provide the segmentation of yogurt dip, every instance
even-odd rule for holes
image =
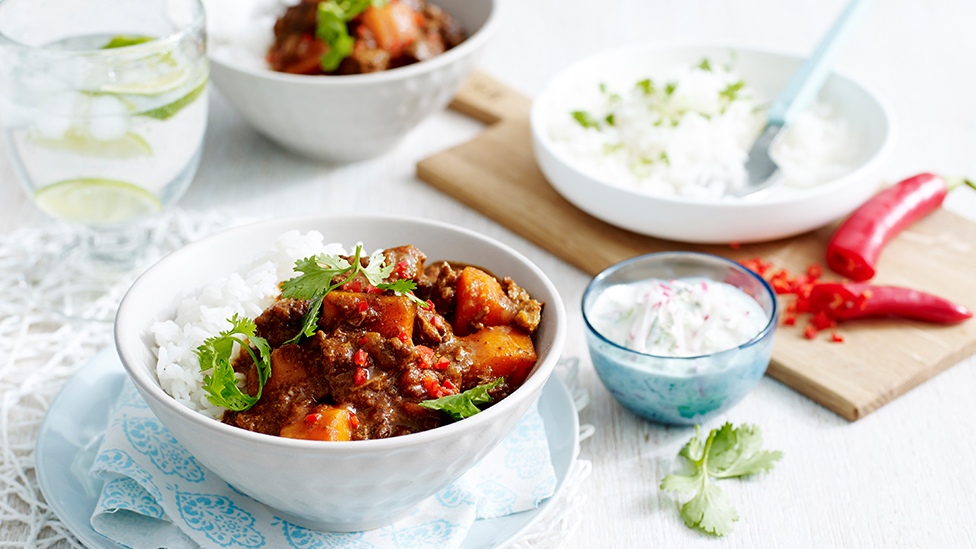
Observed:
[[[731,349],[748,342],[761,332],[769,322],[769,317],[754,299],[732,285],[703,278],[694,277],[672,280],[651,279],[608,287],[596,298],[589,313],[590,322],[595,330],[610,341],[628,349],[645,354],[667,357],[697,357]]]

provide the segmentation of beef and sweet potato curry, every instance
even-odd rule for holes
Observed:
[[[274,71],[298,74],[321,75],[346,75],[383,71],[431,59],[460,44],[465,38],[465,30],[455,19],[438,7],[423,0],[304,0],[289,9],[277,21],[274,28],[275,39],[266,59]]]
[[[280,299],[254,321],[256,334],[270,347],[270,374],[264,381],[251,353],[241,353],[233,368],[246,376],[248,395],[261,397],[247,410],[225,412],[221,421],[247,430],[293,438],[338,441],[386,438],[426,430],[454,421],[443,409],[429,409],[429,403],[444,397],[481,391],[483,399],[473,402],[497,402],[520,386],[537,360],[532,338],[539,324],[543,306],[509,278],[498,279],[481,269],[442,261],[426,265],[426,255],[414,246],[393,247],[369,258],[341,258],[347,265],[359,259],[360,268],[334,277],[325,269],[329,290],[319,299]],[[372,259],[387,266],[380,284],[374,272],[373,284],[364,272]],[[310,308],[322,302],[313,326],[307,326]],[[411,293],[386,289],[405,283],[416,289]],[[283,295],[289,295],[289,281],[283,284]]]

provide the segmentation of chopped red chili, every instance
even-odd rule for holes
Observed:
[[[411,340],[410,339],[410,338],[406,331],[407,330],[401,329],[397,337],[401,342],[406,343]]]
[[[356,429],[358,428],[360,423],[356,414],[351,411],[349,413],[349,418],[352,429]]]
[[[313,413],[306,416],[305,421],[310,425],[311,425],[317,422],[321,418],[321,414],[317,413]]]
[[[358,349],[354,355],[354,363],[359,367],[365,367],[368,361],[368,356],[364,349]]]
[[[375,287],[377,286],[370,285],[366,288],[366,292],[372,294],[382,294],[385,290]]]
[[[362,284],[360,280],[357,280],[344,284],[342,288],[345,291],[358,293],[362,291]]]
[[[804,331],[804,336],[808,339],[813,339],[817,337],[818,331],[813,325],[807,325]]]
[[[415,347],[421,360],[421,367],[425,369],[429,369],[432,367],[434,355],[434,351],[430,348],[423,345],[416,345]]]
[[[432,367],[433,369],[440,370],[446,369],[450,364],[449,359],[445,357],[441,357]]]
[[[406,260],[400,260],[397,264],[392,272],[393,275],[400,279],[405,278],[406,276],[406,271],[409,266]]]
[[[361,385],[365,384],[368,380],[368,370],[362,367],[358,367],[356,371],[354,377],[354,381],[356,385]]]
[[[845,338],[836,332],[832,332],[831,335],[831,340],[832,342],[843,343]]]
[[[364,301],[360,301],[357,306],[358,312],[361,313],[365,313],[368,309],[368,304]]]

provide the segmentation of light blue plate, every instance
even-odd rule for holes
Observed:
[[[36,470],[41,490],[51,508],[74,535],[91,549],[126,549],[121,545],[93,531],[89,522],[99,495],[90,487],[86,488],[74,471],[79,470],[87,473],[87,456],[96,450],[107,427],[110,406],[121,390],[126,375],[113,347],[101,351],[67,383],[50,407],[41,424],[36,445]],[[539,408],[545,427],[557,480],[555,497],[562,488],[578,449],[578,417],[569,391],[556,376],[551,376],[540,395]],[[475,522],[460,549],[493,549],[507,546],[547,513],[552,497],[533,510],[499,518]]]

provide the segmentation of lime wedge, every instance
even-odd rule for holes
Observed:
[[[189,78],[189,71],[184,68],[167,72],[155,78],[132,83],[112,84],[108,84],[101,87],[99,91],[106,93],[126,95],[137,95],[148,96],[159,95],[174,91],[186,84]]]
[[[199,97],[206,87],[208,80],[204,78],[204,81],[191,91],[184,96],[170,103],[158,108],[139,113],[140,116],[145,116],[160,120],[165,120],[173,116],[185,107],[193,102]]]
[[[48,214],[65,220],[91,225],[109,225],[127,222],[159,211],[163,208],[159,198],[152,193],[133,184],[115,180],[92,178],[84,178],[62,181],[38,189],[33,197],[37,205]]]
[[[111,141],[101,141],[95,138],[85,130],[73,128],[67,131],[62,139],[54,139],[31,135],[28,139],[32,144],[51,149],[70,151],[81,155],[102,157],[116,159],[125,159],[140,156],[153,156],[153,151],[145,139],[135,133],[129,132],[122,137]]]
[[[109,43],[102,47],[102,49],[112,49],[137,45],[152,41],[155,39],[149,36],[129,35],[120,35],[112,38]]]

